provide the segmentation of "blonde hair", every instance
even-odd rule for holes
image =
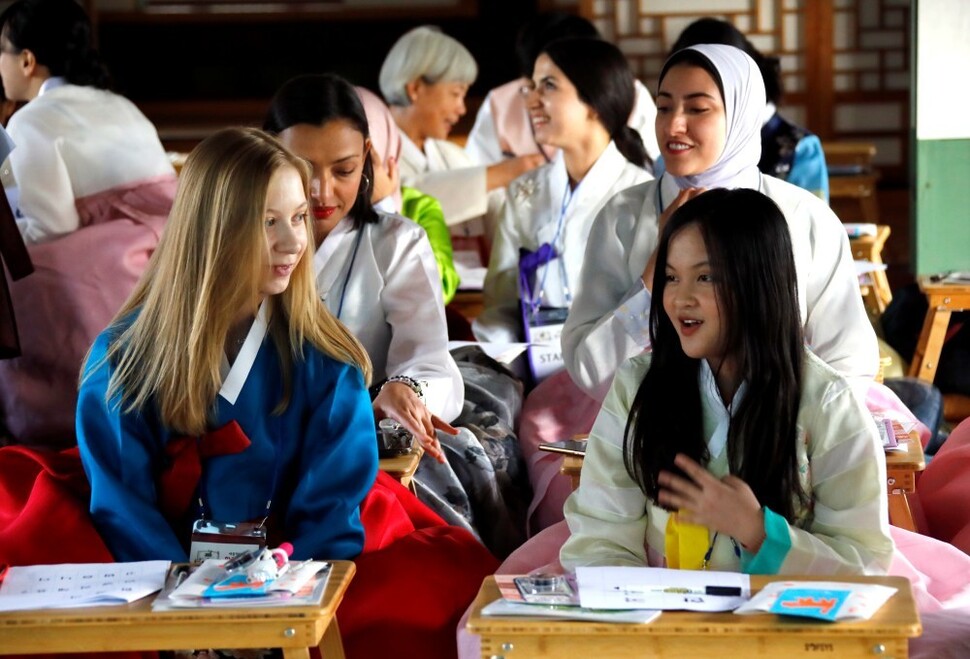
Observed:
[[[220,372],[227,334],[242,310],[256,314],[267,246],[263,216],[270,179],[277,170],[292,166],[301,176],[305,193],[309,196],[310,167],[266,132],[253,128],[226,128],[203,140],[190,154],[181,173],[178,190],[166,229],[143,277],[110,326],[118,331],[112,336],[104,359],[115,365],[105,400],[111,401],[119,392],[126,411],[142,409],[154,402],[163,424],[185,434],[200,434],[206,430],[210,411],[223,381]],[[372,366],[364,349],[348,330],[330,314],[317,294],[312,263],[313,245],[311,228],[307,225],[308,245],[284,292],[269,299],[269,331],[279,355],[285,391],[275,413],[283,412],[288,403],[293,362],[304,359],[303,348],[305,341],[339,361],[359,367],[369,384]],[[135,318],[125,327],[127,317]]]

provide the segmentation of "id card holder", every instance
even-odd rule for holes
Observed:
[[[244,522],[238,523],[219,522],[200,518],[193,525],[189,558],[193,563],[209,559],[225,560],[247,551],[267,547],[266,529],[263,523]]]
[[[561,343],[561,337],[568,312],[568,307],[541,307],[533,311],[526,308],[523,315],[526,340],[529,344],[528,349],[529,363],[534,385],[538,385],[543,380],[564,367]]]

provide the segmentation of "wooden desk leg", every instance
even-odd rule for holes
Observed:
[[[892,295],[886,272],[881,270],[872,273],[874,286],[879,314],[881,314],[892,300]]]
[[[900,492],[898,493],[889,494],[888,498],[889,520],[892,525],[912,532],[917,532],[915,522],[905,493]]]
[[[940,355],[952,312],[944,308],[937,308],[932,305],[933,300],[929,300],[932,304],[928,310],[909,372],[910,377],[916,377],[930,383],[934,381]]]
[[[322,659],[345,659],[344,651],[336,617],[334,617],[328,626],[321,640],[319,647]]]

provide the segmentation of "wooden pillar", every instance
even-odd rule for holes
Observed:
[[[805,94],[806,102],[806,125],[812,126],[813,131],[823,140],[834,138],[834,118],[835,96],[834,73],[834,11],[833,0],[820,0],[805,4],[805,14],[803,43],[811,45],[805,48],[806,84]]]

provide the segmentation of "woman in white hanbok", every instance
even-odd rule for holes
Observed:
[[[406,33],[392,46],[382,65],[379,78],[380,90],[391,109],[402,134],[400,173],[402,184],[416,188],[440,200],[448,226],[499,215],[503,198],[502,189],[516,177],[544,162],[544,158],[537,154],[514,158],[491,166],[477,165],[459,145],[447,141],[449,133],[466,111],[464,100],[469,87],[477,77],[477,65],[471,53],[457,40],[430,26],[420,26]],[[486,240],[491,239],[488,226],[474,228],[478,233],[485,232]]]
[[[538,13],[520,28],[517,35],[515,50],[520,76],[490,90],[479,108],[476,118],[465,145],[465,151],[475,162],[485,165],[496,163],[508,158],[529,154],[544,154],[549,162],[559,149],[547,143],[540,143],[532,125],[525,99],[520,92],[521,87],[531,80],[533,66],[538,56],[547,45],[559,39],[582,37],[602,38],[595,26],[587,19],[565,11],[556,10]],[[660,156],[654,133],[656,107],[650,92],[639,80],[634,79],[635,103],[627,123],[640,134],[646,150],[652,160]]]
[[[647,157],[640,135],[626,124],[635,99],[633,77],[623,54],[609,42],[588,38],[573,38],[550,43],[537,58],[530,84],[523,90],[538,142],[559,149],[553,161],[518,178],[511,184],[503,218],[496,233],[484,289],[484,310],[472,325],[477,338],[483,341],[544,341],[545,345],[531,345],[527,353],[532,383],[541,383],[524,401],[519,437],[533,491],[529,514],[539,515],[532,524],[544,527],[546,512],[538,508],[561,465],[561,456],[538,450],[539,443],[560,438],[549,437],[534,410],[544,410],[567,389],[572,399],[585,398],[563,369],[558,332],[576,294],[583,285],[580,274],[592,223],[601,207],[617,192],[652,178],[645,168]]]
[[[571,38],[551,43],[537,57],[532,77],[522,89],[538,143],[560,149],[553,161],[516,179],[511,185],[503,217],[495,236],[484,291],[484,310],[472,325],[477,338],[484,341],[523,341],[523,303],[568,309],[581,284],[580,273],[590,228],[598,211],[616,192],[652,178],[645,168],[647,157],[640,135],[626,124],[635,99],[633,77],[623,53],[609,42],[588,38]],[[523,273],[531,291],[520,289],[521,253],[534,254],[545,244],[555,251]]]
[[[22,356],[0,363],[0,413],[12,438],[19,443],[57,448],[74,445],[78,373],[87,350],[130,294],[156,248],[174,198],[177,178],[154,126],[131,101],[109,90],[109,76],[92,44],[92,25],[82,6],[72,0],[20,0],[9,5],[0,17],[0,73],[7,98],[25,103],[11,117],[6,129],[15,146],[0,171],[0,177],[35,270],[33,274],[11,284],[11,297],[20,332]]]
[[[276,93],[264,125],[313,165],[311,208],[318,245],[314,258],[318,288],[328,308],[354,333],[367,350],[374,368],[373,407],[376,420],[393,418],[411,432],[434,459],[424,456],[412,481],[420,499],[448,522],[478,534],[484,544],[503,556],[521,543],[519,490],[528,488],[513,429],[512,409],[520,407],[521,393],[510,375],[477,368],[460,354],[461,370],[449,350],[440,276],[425,229],[405,217],[376,211],[371,205],[373,173],[367,117],[355,88],[336,75],[309,75],[291,79]]]
[[[376,419],[392,418],[404,426],[435,459],[444,460],[435,429],[456,432],[449,424],[461,411],[464,391],[459,371],[447,348],[447,333],[440,277],[425,231],[407,218],[375,211],[370,202],[373,176],[367,118],[356,91],[350,83],[334,75],[307,75],[290,79],[275,94],[264,127],[280,136],[281,142],[314,165],[311,208],[317,247],[314,259],[318,289],[330,311],[354,333],[368,351],[374,370],[373,406]]]
[[[761,116],[765,101],[764,85],[757,64],[741,50],[731,46],[703,44],[673,54],[664,67],[657,96],[658,114],[656,129],[666,167],[662,178],[622,190],[604,206],[592,226],[579,289],[562,333],[564,363],[574,381],[588,396],[557,400],[523,418],[522,426],[533,423],[547,436],[558,438],[587,433],[620,363],[649,347],[647,320],[652,296],[644,283],[649,280],[659,229],[673,210],[705,188],[755,188],[770,197],[783,211],[791,232],[799,286],[799,302],[806,342],[813,353],[847,377],[860,395],[867,396],[869,407],[916,424],[915,418],[886,387],[872,383],[878,367],[878,343],[863,306],[846,233],[840,221],[825,203],[805,190],[759,172]],[[569,490],[567,478],[555,476],[543,508],[548,513],[540,527],[561,519],[561,505]]]

